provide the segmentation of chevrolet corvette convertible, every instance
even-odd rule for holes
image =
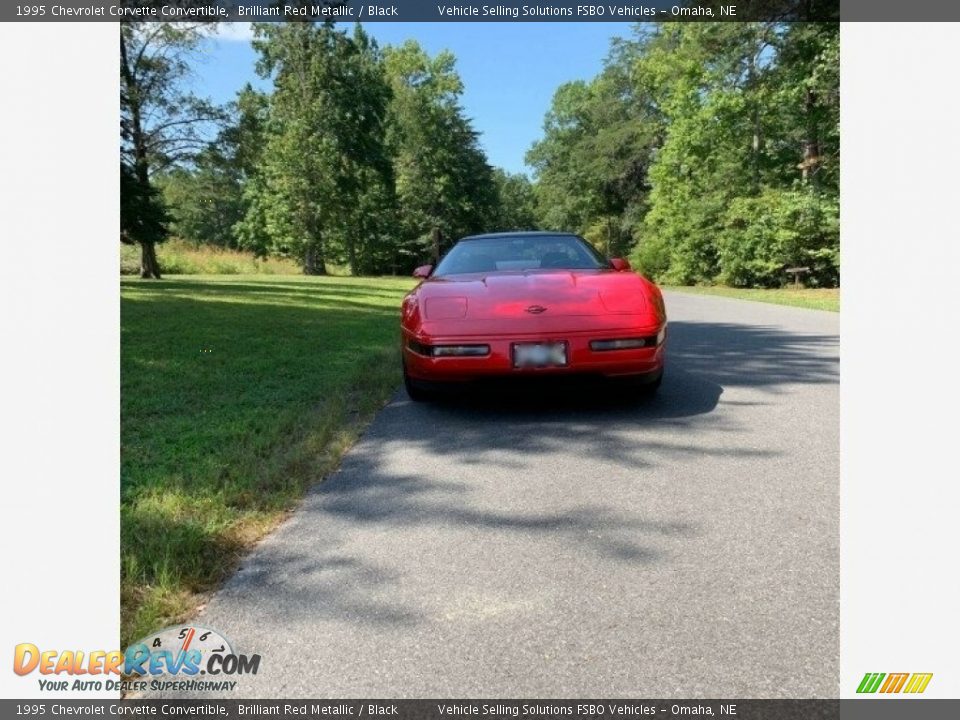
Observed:
[[[470,236],[458,241],[436,265],[418,267],[413,275],[423,281],[402,300],[402,360],[406,388],[411,400],[427,400],[441,389],[456,384],[507,377],[523,380],[548,376],[598,376],[623,381],[618,385],[651,395],[660,384],[664,367],[664,348],[667,320],[661,292],[652,282],[630,270],[629,262],[618,258],[607,260],[578,235],[553,232],[515,232]]]

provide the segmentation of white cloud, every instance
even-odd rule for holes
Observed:
[[[225,22],[217,24],[215,32],[211,35],[212,39],[228,41],[247,42],[253,39],[253,32],[251,23],[247,22]]]

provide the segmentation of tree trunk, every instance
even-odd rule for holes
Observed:
[[[312,242],[307,245],[304,255],[304,263],[303,268],[304,274],[311,275],[327,275],[322,251],[316,242]]]
[[[130,66],[124,37],[121,31],[120,36],[121,66],[121,75],[125,80],[128,99],[131,111],[131,125],[126,129],[134,145],[134,168],[137,181],[145,191],[150,188],[149,161],[143,127],[140,89]],[[155,252],[155,243],[141,238],[134,238],[141,244],[141,278],[161,279],[160,267]]]
[[[751,97],[751,119],[752,127],[751,158],[753,191],[755,195],[759,195],[761,191],[761,177],[760,166],[762,142],[762,133],[759,104],[755,97]],[[748,87],[751,93],[756,92],[757,78],[756,64],[757,60],[757,52],[751,53],[748,79]]]
[[[317,216],[315,209],[311,207],[309,197],[302,197],[298,206],[298,212],[301,225],[304,234],[303,261],[303,272],[307,275],[326,275],[322,225],[320,220]]]
[[[434,227],[431,232],[431,252],[433,264],[435,266],[439,263],[440,253],[440,247],[442,234],[439,227]]]
[[[815,186],[818,182],[818,171],[821,162],[819,136],[819,130],[816,120],[816,97],[812,90],[807,89],[804,102],[807,128],[807,135],[803,145],[803,159],[800,165],[802,172],[802,178],[805,182],[811,181]]]
[[[160,267],[155,252],[155,244],[152,242],[141,242],[141,268],[140,277],[146,279],[146,278],[161,279]]]
[[[358,256],[356,249],[357,242],[353,240],[349,240],[348,251],[348,263],[352,276],[360,276],[360,270]]]
[[[752,141],[752,152],[753,186],[755,194],[759,194],[761,185],[760,172],[760,157],[761,139],[758,112],[754,109],[754,131]]]

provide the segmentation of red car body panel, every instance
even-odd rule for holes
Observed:
[[[404,298],[402,309],[403,362],[406,374],[410,379],[428,382],[470,381],[487,377],[586,374],[609,376],[659,376],[663,369],[666,315],[660,290],[652,282],[629,270],[616,270],[612,268],[577,270],[544,269],[464,274],[425,279]],[[566,342],[567,366],[514,368],[511,347],[518,342]],[[482,356],[431,357],[415,350],[424,346],[478,344],[489,345],[489,353]],[[648,347],[599,351],[591,349],[590,341],[622,339],[659,336],[655,345]]]

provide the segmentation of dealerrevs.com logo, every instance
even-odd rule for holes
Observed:
[[[228,640],[216,631],[196,626],[174,626],[154,633],[129,646],[125,651],[42,650],[32,643],[19,643],[14,650],[14,672],[22,677],[37,672],[40,690],[50,691],[119,690],[124,692],[161,691],[231,691],[238,683],[231,677],[257,674],[261,659],[260,655],[247,655],[235,653]]]
[[[933,677],[933,673],[866,673],[855,692],[870,694],[874,693],[889,694],[903,693],[910,694],[916,694],[923,693]]]

